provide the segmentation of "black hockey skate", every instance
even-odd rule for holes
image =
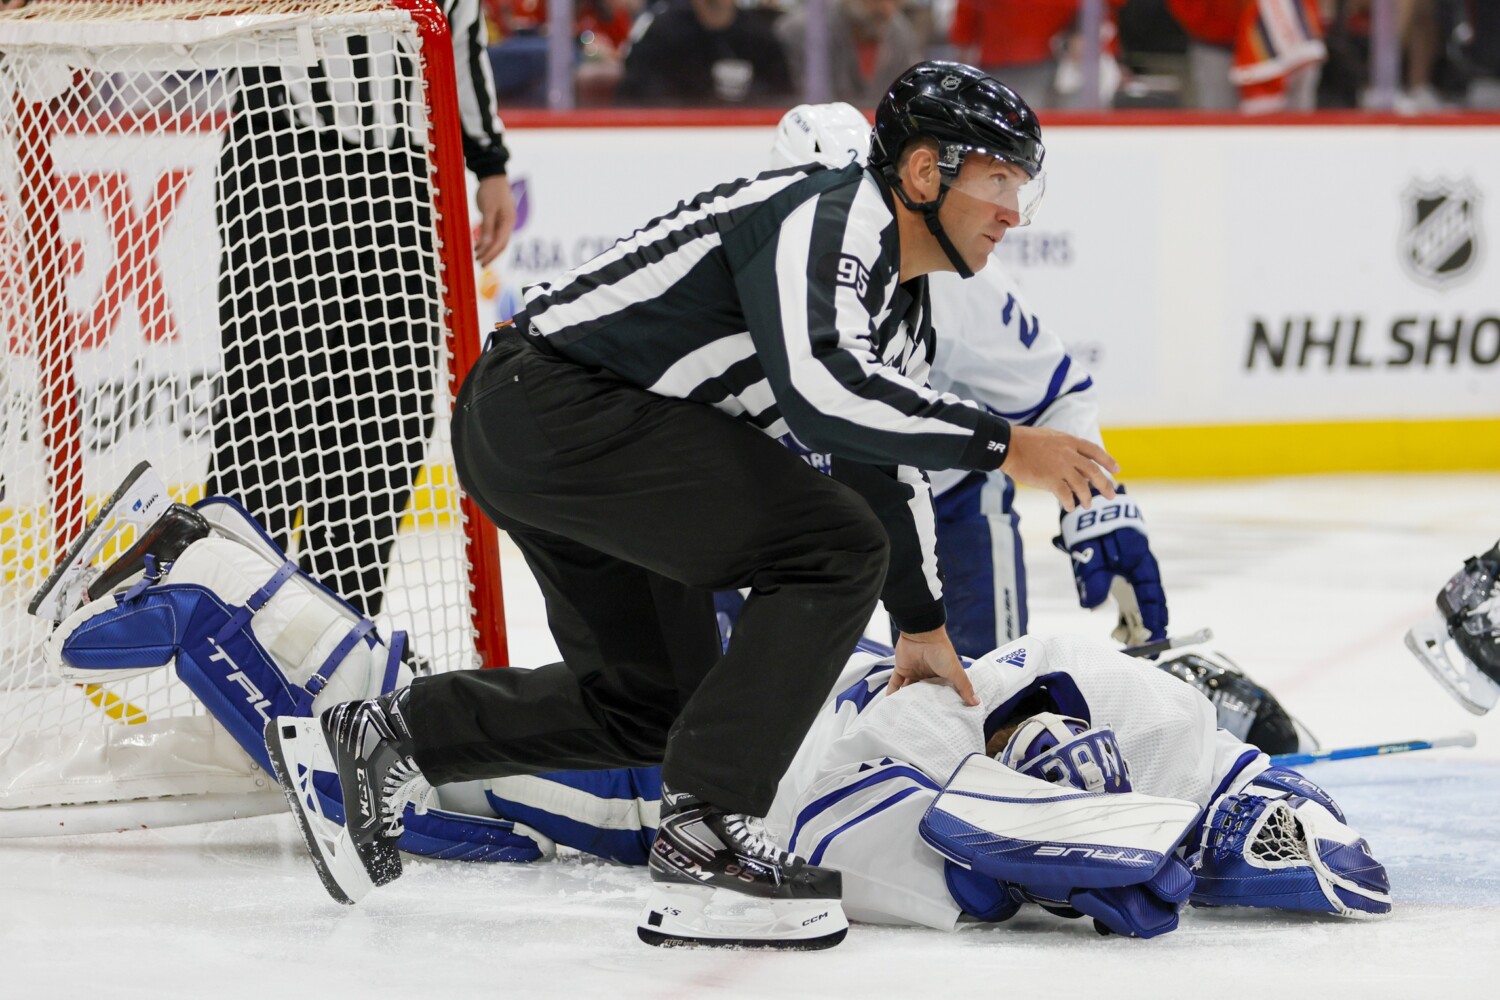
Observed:
[[[270,759],[325,888],[339,903],[354,904],[375,888],[401,876],[402,865],[396,843],[403,831],[402,818],[406,804],[415,803],[419,812],[435,802],[435,794],[412,759],[413,742],[402,712],[409,689],[404,688],[376,699],[339,704],[316,718],[280,717],[267,723],[265,734]],[[313,784],[317,773],[336,773],[344,806],[343,822],[327,814]]]
[[[701,946],[816,950],[834,946],[844,939],[848,926],[841,904],[841,873],[812,865],[777,848],[766,835],[758,819],[728,813],[692,797],[663,790],[661,818],[649,861],[653,892],[637,927],[641,941],[658,946]]]

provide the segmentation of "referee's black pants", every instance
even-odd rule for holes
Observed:
[[[884,529],[859,494],[815,470],[769,437],[703,404],[666,398],[557,356],[516,333],[504,333],[470,373],[458,397],[452,434],[459,479],[478,504],[521,548],[545,595],[549,624],[564,661],[532,670],[463,671],[418,678],[408,705],[418,765],[433,783],[525,773],[662,764],[665,783],[729,810],[763,817],[792,757],[870,618],[883,582],[889,545]],[[721,654],[711,591],[747,587],[752,590],[727,651]]]

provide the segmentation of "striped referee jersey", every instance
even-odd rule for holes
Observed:
[[[778,439],[789,434],[813,452],[831,455],[830,472],[863,494],[891,535],[891,563],[883,599],[903,632],[927,631],[944,623],[930,493],[923,469],[998,469],[1009,444],[1009,424],[976,404],[934,391],[925,384],[934,344],[925,277],[900,283],[900,250],[891,196],[877,175],[852,164],[838,171],[807,164],[726,183],[683,203],[555,281],[534,284],[522,292],[531,334],[570,360],[604,368],[654,393],[705,403]]]

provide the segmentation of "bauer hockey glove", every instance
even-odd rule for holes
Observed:
[[[1146,528],[1137,504],[1127,496],[1124,486],[1116,486],[1117,496],[1110,500],[1096,494],[1087,510],[1081,507],[1061,515],[1061,534],[1053,540],[1056,547],[1069,554],[1081,606],[1095,609],[1113,594],[1120,608],[1120,620],[1112,636],[1126,646],[1165,639],[1169,616],[1157,561],[1150,549]]]

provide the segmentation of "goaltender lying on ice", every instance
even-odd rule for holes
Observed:
[[[968,671],[981,705],[966,708],[950,688],[923,683],[887,694],[890,659],[874,646],[856,649],[781,784],[766,828],[783,847],[843,873],[845,911],[855,920],[952,928],[962,919],[1004,920],[1029,903],[1066,917],[1089,915],[1101,929],[1147,938],[1176,928],[1181,903],[1317,911],[1352,916],[1386,913],[1391,907],[1386,873],[1325,791],[1216,725],[1215,708],[1194,687],[1099,643],[1080,638],[1027,636],[972,662]],[[67,679],[94,682],[169,664],[252,757],[269,769],[262,731],[269,718],[309,715],[410,682],[399,632],[388,641],[344,602],[296,568],[242,509],[224,498],[209,498],[190,508],[173,504],[162,519],[172,530],[151,533],[107,573],[115,593],[77,586],[50,645]],[[420,777],[386,793],[380,805],[407,852],[449,859],[531,861],[545,857],[556,842],[623,862],[644,863],[656,822],[660,784],[655,768],[506,777],[431,788]],[[311,820],[333,850],[342,831],[337,777],[315,772],[299,785]]]

